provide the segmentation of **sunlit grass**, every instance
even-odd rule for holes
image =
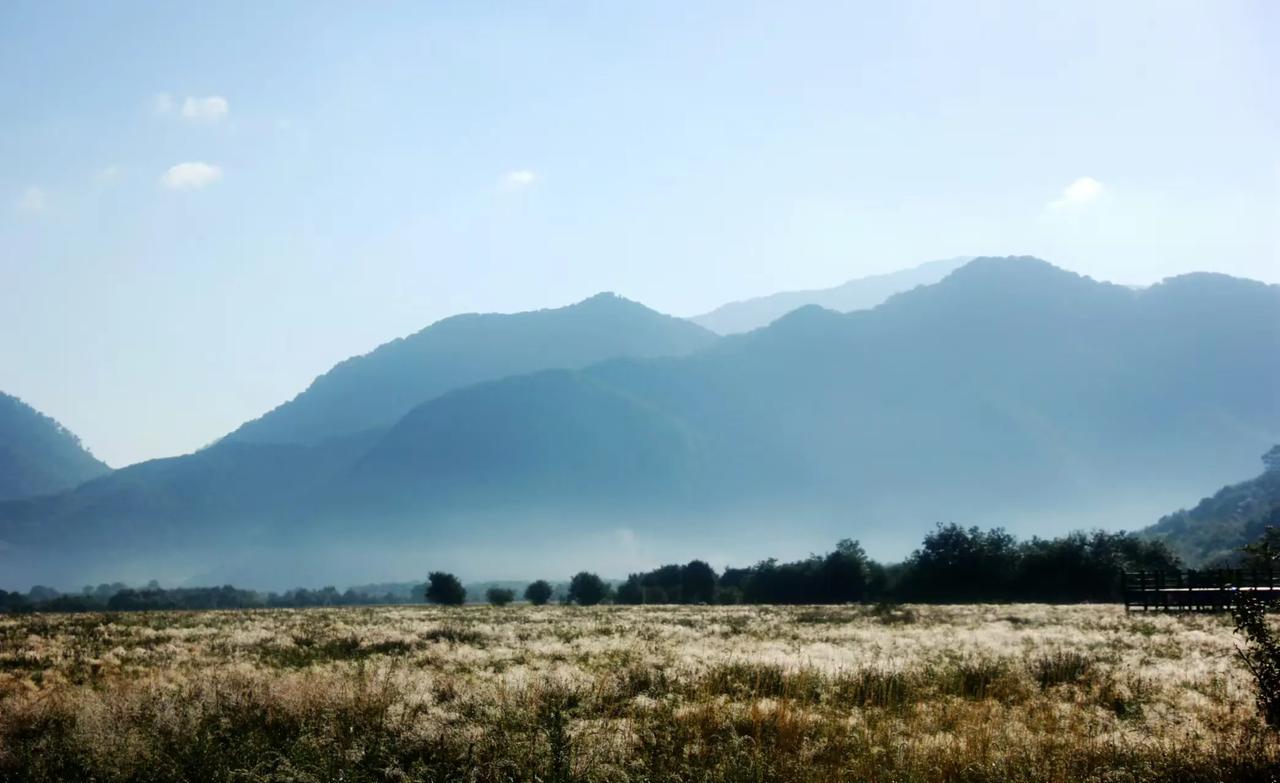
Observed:
[[[198,781],[577,780],[862,780],[885,781],[1266,780],[1280,761],[1280,742],[1260,724],[1249,679],[1234,658],[1230,623],[1224,616],[1128,616],[1114,607],[1011,606],[957,607],[558,607],[372,608],[0,617],[0,780]]]

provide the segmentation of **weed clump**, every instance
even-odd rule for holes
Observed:
[[[1032,675],[1042,690],[1060,685],[1079,683],[1089,674],[1093,666],[1093,660],[1088,656],[1078,652],[1062,650],[1038,657],[1031,664]]]

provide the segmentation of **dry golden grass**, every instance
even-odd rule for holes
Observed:
[[[912,607],[885,612],[866,607],[370,608],[0,617],[0,780],[203,781],[579,780],[588,781],[738,780],[881,781],[1275,780],[1280,744],[1258,719],[1250,681],[1233,656],[1235,641],[1226,616],[1128,616],[1115,607],[1008,606]]]

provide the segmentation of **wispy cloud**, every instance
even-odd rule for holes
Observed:
[[[202,162],[184,162],[170,167],[161,178],[161,183],[164,187],[174,190],[190,190],[202,188],[215,183],[222,179],[223,171],[218,166]]]
[[[123,172],[119,166],[112,164],[103,167],[94,172],[94,178],[98,183],[105,184],[114,182],[120,178]]]
[[[215,95],[202,98],[188,97],[184,101],[181,112],[184,119],[193,122],[210,123],[219,121],[225,118],[229,111],[229,102],[223,97]]]
[[[226,118],[229,112],[229,102],[225,97],[217,95],[202,97],[188,96],[179,104],[171,94],[162,92],[155,95],[152,100],[152,111],[158,117],[179,116],[190,123],[215,123]]]
[[[28,186],[15,202],[15,208],[20,212],[30,214],[43,212],[48,207],[48,198],[45,190],[38,186]]]
[[[1094,201],[1103,194],[1105,187],[1100,181],[1088,176],[1084,176],[1073,181],[1063,190],[1060,198],[1048,204],[1051,209],[1060,209],[1083,206]]]
[[[536,176],[534,172],[529,170],[514,170],[504,175],[499,184],[499,189],[506,192],[514,191],[526,188],[532,185],[536,181]]]

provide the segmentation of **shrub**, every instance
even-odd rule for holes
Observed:
[[[550,599],[553,593],[553,588],[546,580],[536,580],[527,586],[524,592],[525,599],[535,606],[541,606],[546,604]]]
[[[1280,730],[1280,641],[1266,622],[1265,603],[1255,596],[1239,595],[1233,607],[1236,631],[1246,638],[1245,648],[1238,648],[1238,655],[1255,679],[1258,707],[1268,725]]]
[[[460,581],[452,574],[444,572],[431,572],[429,576],[429,583],[424,595],[429,602],[445,605],[460,605],[464,603],[466,598],[466,592]]]
[[[513,590],[505,588],[491,587],[486,592],[486,598],[490,604],[500,607],[510,604],[514,599],[515,594]]]
[[[609,588],[607,584],[596,574],[584,571],[574,575],[570,583],[568,595],[569,601],[584,606],[592,606],[600,603],[607,597]]]

